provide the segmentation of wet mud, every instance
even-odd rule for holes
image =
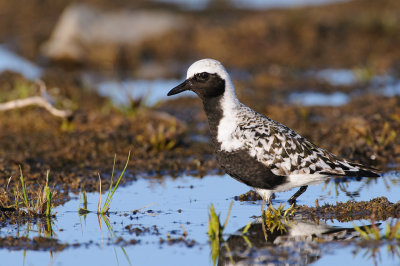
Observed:
[[[24,237],[5,237],[0,239],[0,248],[6,248],[9,250],[29,250],[52,251],[62,251],[69,245],[65,244],[60,244],[58,240],[50,238],[44,237],[36,237],[32,238]]]
[[[296,212],[313,220],[318,219],[326,220],[335,219],[342,222],[365,219],[368,220],[372,218],[378,221],[385,221],[389,218],[400,218],[400,202],[393,203],[383,196],[379,198],[375,198],[369,201],[364,201],[354,202],[356,201],[339,202],[338,203],[315,207],[301,206],[297,207]]]

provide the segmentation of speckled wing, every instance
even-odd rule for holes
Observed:
[[[243,105],[242,104],[238,126],[234,134],[244,145],[249,154],[268,167],[276,175],[284,176],[295,175],[311,175],[315,174],[341,176],[377,176],[372,169],[340,159],[333,154],[313,144],[289,128],[258,113]]]

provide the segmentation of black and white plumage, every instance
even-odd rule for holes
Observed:
[[[169,92],[168,96],[188,90],[195,92],[201,99],[207,116],[217,159],[224,170],[232,177],[254,188],[262,196],[269,202],[274,192],[285,191],[295,187],[302,187],[290,200],[293,201],[306,190],[307,185],[321,182],[332,176],[350,176],[375,177],[379,176],[374,169],[342,159],[327,151],[318,147],[289,128],[265,116],[258,113],[241,103],[236,97],[233,84],[229,75],[220,62],[212,59],[203,59],[194,63],[188,68],[186,80]]]

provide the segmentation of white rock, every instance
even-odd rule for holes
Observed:
[[[181,17],[174,14],[158,11],[146,11],[142,10],[132,11],[123,10],[110,12],[102,11],[91,6],[82,4],[72,4],[64,10],[53,32],[49,41],[42,45],[42,53],[47,56],[53,59],[64,59],[80,61],[84,59],[87,51],[93,47],[106,46],[116,46],[135,45],[147,39],[180,27],[184,24]]]

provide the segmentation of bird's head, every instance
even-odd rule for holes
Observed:
[[[233,86],[229,76],[227,72],[220,62],[212,59],[204,59],[197,61],[190,66],[187,72],[187,76],[185,81],[168,92],[168,96],[174,95],[182,92],[188,90],[190,90],[196,93],[203,100],[216,97],[222,96],[227,90],[231,90],[233,94]]]

